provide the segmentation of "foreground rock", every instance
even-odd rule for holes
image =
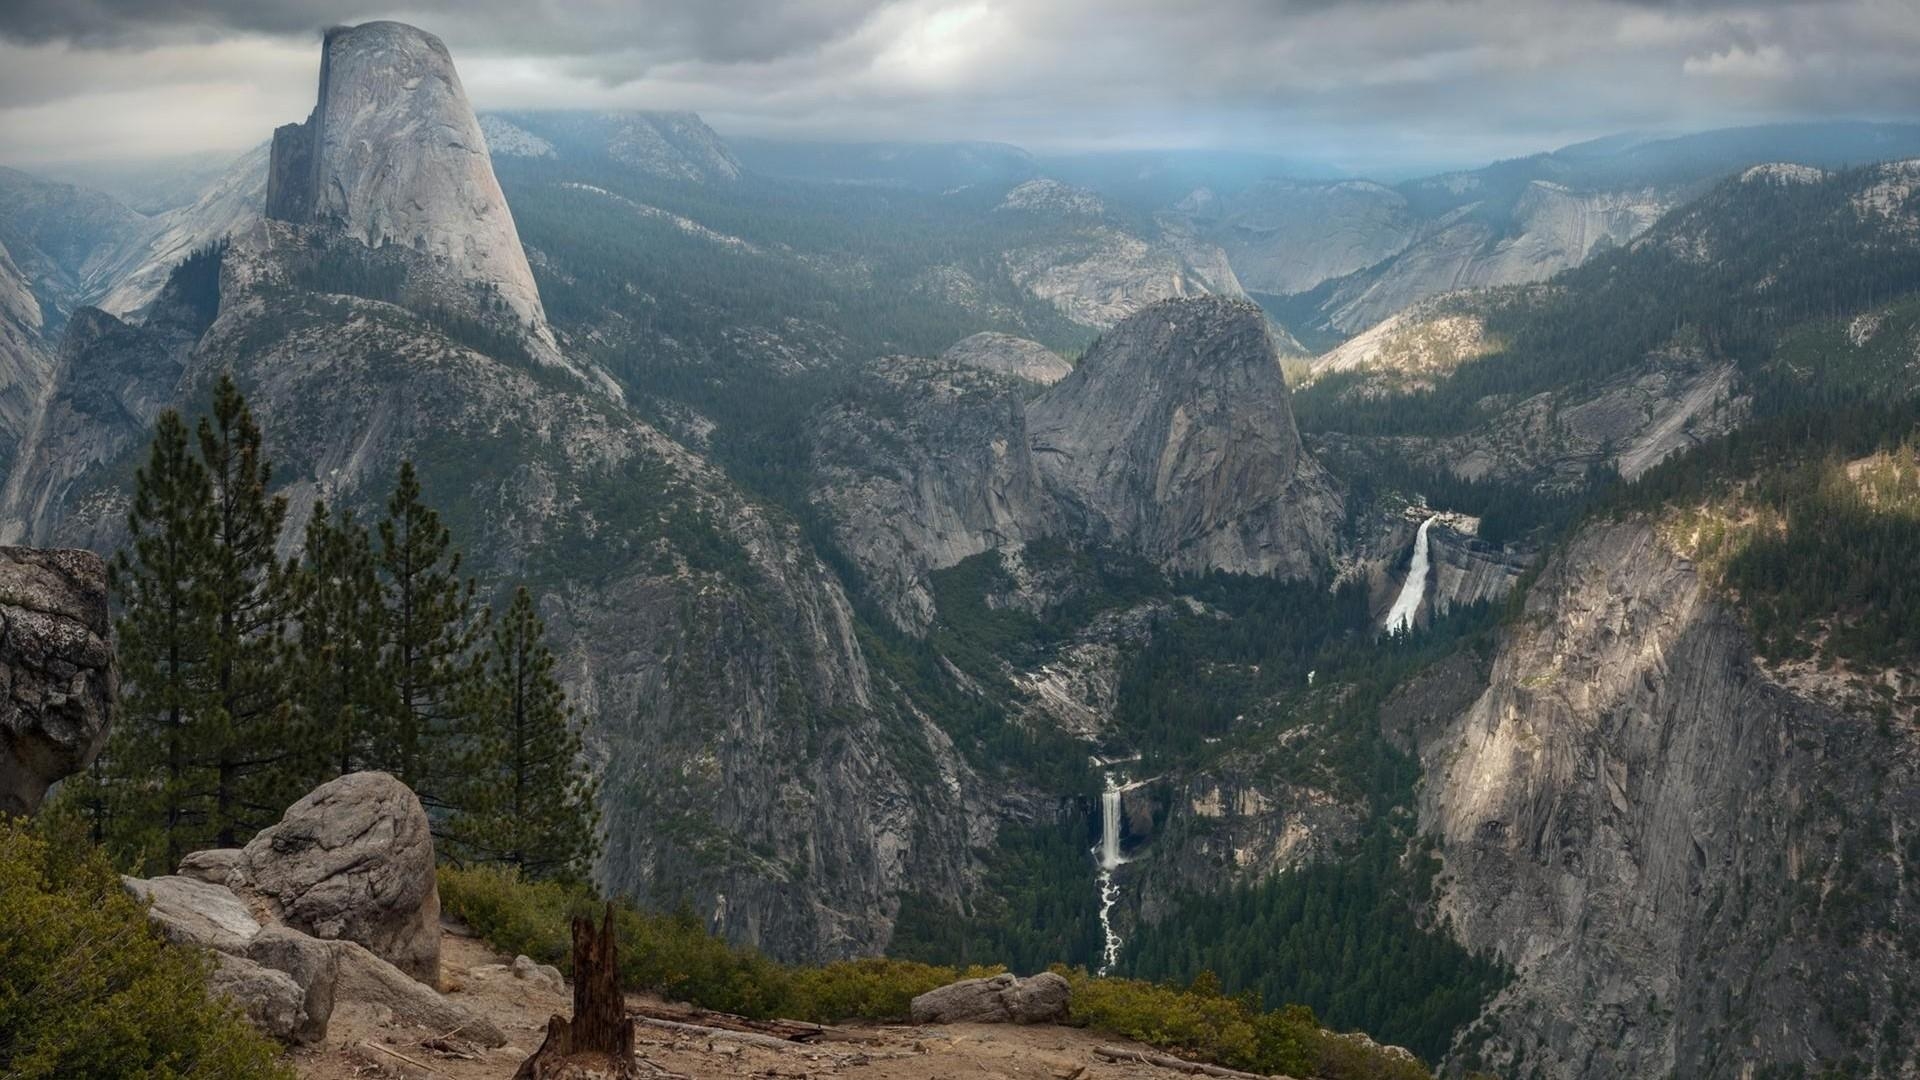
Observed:
[[[1051,972],[1044,972],[1025,979],[1006,973],[987,978],[963,980],[928,992],[913,999],[910,1006],[911,1019],[916,1023],[1050,1023],[1062,1020],[1067,1016],[1070,998],[1070,986],[1064,977]]]
[[[147,903],[149,919],[176,945],[207,949],[219,957],[209,988],[232,999],[261,1031],[285,1042],[311,1045],[325,1038],[336,1005],[346,1001],[373,1007],[398,1025],[428,1030],[437,1036],[457,1031],[463,1041],[488,1047],[503,1046],[507,1038],[495,1023],[437,992],[440,934],[433,847],[425,815],[415,794],[386,773],[357,773],[326,783],[292,806],[280,823],[259,833],[245,848],[192,853],[183,860],[178,874],[149,879],[123,878],[127,890]],[[557,970],[529,963],[523,977],[550,986],[559,981]]]
[[[260,832],[237,856],[225,882],[237,893],[266,902],[274,920],[321,939],[354,941],[422,982],[434,983],[438,976],[440,909],[430,824],[416,795],[402,783],[386,773],[367,772],[345,775],[319,787],[289,808],[279,823]]]
[[[89,765],[104,743],[117,698],[117,670],[110,644],[105,563],[92,552],[0,547],[0,679],[6,694],[0,701],[0,814],[23,815],[37,810],[49,785]]]

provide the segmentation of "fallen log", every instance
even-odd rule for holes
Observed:
[[[654,1018],[636,1014],[632,1019],[634,1023],[671,1032],[685,1036],[706,1038],[783,1051],[806,1050],[821,1052],[820,1048],[809,1044],[758,1033]]]
[[[1103,1045],[1093,1048],[1094,1055],[1111,1062],[1145,1064],[1182,1073],[1220,1078],[1224,1080],[1292,1080],[1288,1077],[1257,1074],[1188,1060],[1164,1054]]]
[[[755,1020],[738,1015],[686,1006],[639,1004],[628,1004],[629,1012],[637,1017],[771,1036],[798,1043],[821,1042],[876,1043],[880,1041],[873,1036],[850,1030],[788,1019]]]

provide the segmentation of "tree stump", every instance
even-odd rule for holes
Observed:
[[[590,919],[576,917],[572,922],[573,1018],[551,1016],[542,1045],[519,1067],[514,1080],[636,1080],[639,1075],[635,1057],[635,1025],[627,1015],[619,983],[612,903],[607,904],[601,927],[597,931]]]

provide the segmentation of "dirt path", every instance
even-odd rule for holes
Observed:
[[[847,1024],[848,1028],[874,1042],[803,1044],[774,1049],[641,1027],[638,1052],[662,1072],[700,1079],[844,1077],[848,1080],[1173,1080],[1176,1074],[1150,1066],[1106,1063],[1092,1055],[1096,1045],[1129,1043],[1069,1027],[992,1025],[908,1026]],[[460,1057],[422,1044],[439,1033],[404,1027],[364,1006],[344,1002],[333,1015],[327,1040],[320,1046],[295,1051],[292,1059],[303,1080],[372,1080],[376,1078],[429,1078],[433,1080],[506,1080],[539,1043],[549,1014],[569,1012],[570,997],[515,976],[503,967],[508,962],[475,939],[448,932],[442,944],[443,981],[451,999],[492,1019],[509,1037],[509,1046],[485,1052],[460,1045],[456,1036],[448,1045],[473,1057]],[[630,1001],[657,1004],[657,1000],[635,995]]]

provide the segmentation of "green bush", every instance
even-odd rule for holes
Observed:
[[[788,966],[716,939],[692,916],[648,914],[623,901],[615,906],[622,983],[627,989],[655,992],[702,1007],[758,1018],[778,1017],[826,1023],[853,1018],[892,1019],[907,1015],[912,997],[956,980],[993,974],[1000,968],[943,966],[876,957],[812,967]],[[1431,1076],[1418,1062],[1390,1055],[1366,1042],[1322,1030],[1311,1010],[1299,1005],[1264,1013],[1253,995],[1226,997],[1217,978],[1205,973],[1186,989],[1133,980],[1091,977],[1082,969],[1054,968],[1072,983],[1072,1021],[1098,1031],[1132,1038],[1176,1053],[1232,1067],[1336,1080],[1414,1080]],[[570,959],[570,916],[598,913],[601,902],[584,888],[520,880],[509,868],[440,869],[441,906],[503,952],[519,953],[566,968]]]
[[[0,818],[0,1076],[10,1080],[59,1077],[256,1080],[293,1077],[274,1045],[247,1025],[226,1002],[210,998],[204,986],[210,960],[198,951],[167,945],[152,929],[140,904],[129,896],[99,850],[76,837],[47,837],[25,822]]]
[[[686,913],[667,915],[646,913],[624,902],[615,905],[621,980],[626,989],[653,992],[705,1008],[759,1018],[780,1017],[825,1023],[850,1018],[892,1018],[906,1015],[912,997],[961,978],[987,974],[996,969],[944,967],[906,961],[874,959],[841,962],[818,967],[793,967],[778,963],[753,950],[732,946],[708,933],[700,921]],[[570,917],[599,914],[602,902],[587,889],[522,880],[508,868],[485,866],[468,869],[440,868],[442,910],[461,919],[496,948],[567,968],[570,964]]]

